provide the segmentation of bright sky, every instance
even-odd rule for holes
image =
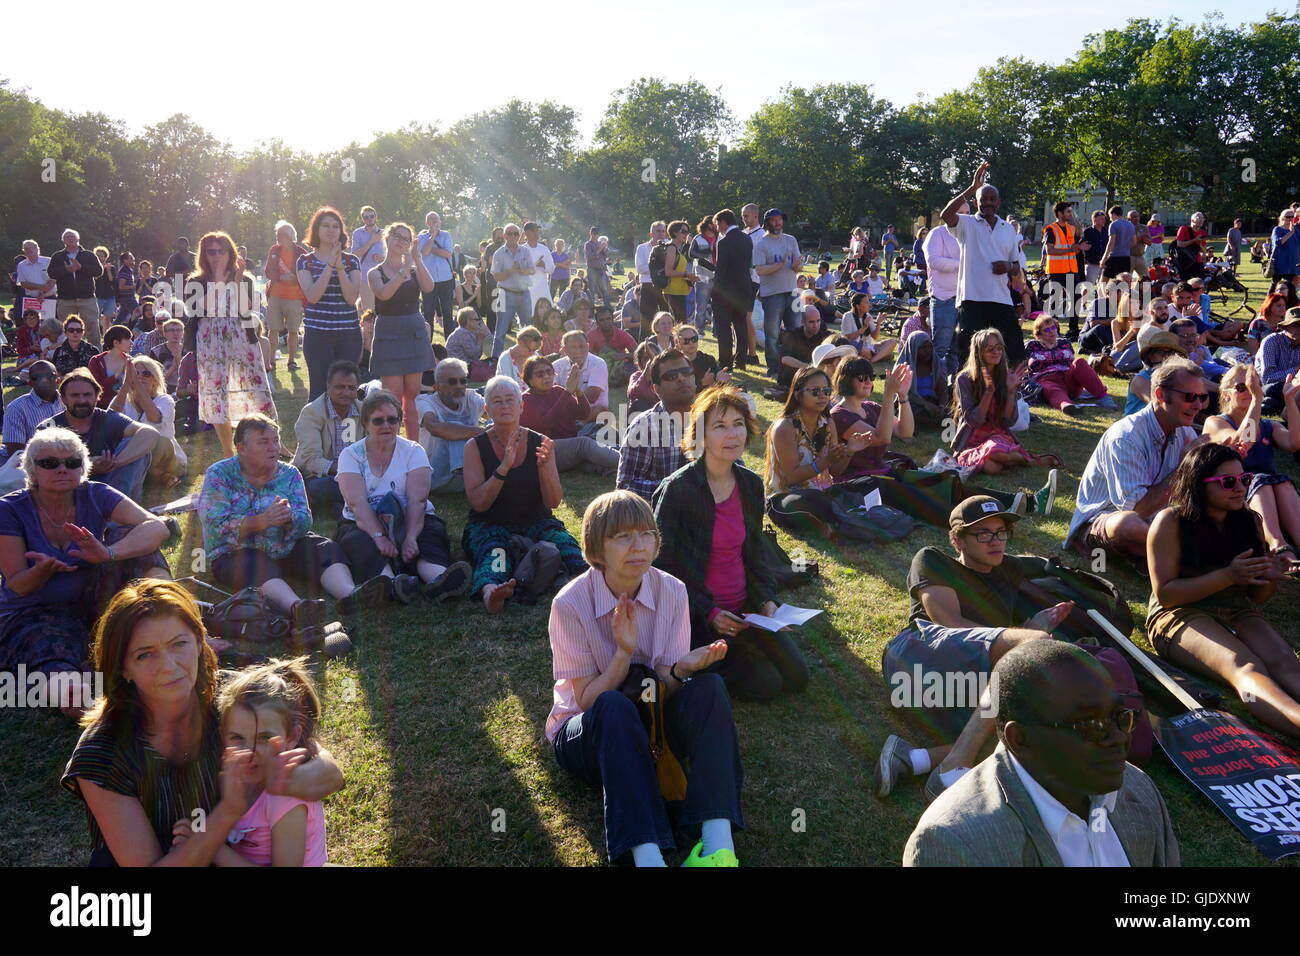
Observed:
[[[293,148],[312,151],[336,148],[415,121],[445,125],[511,99],[554,100],[577,109],[584,138],[594,130],[614,90],[644,76],[697,80],[720,92],[740,121],[790,83],[861,82],[872,86],[876,95],[901,106],[969,83],[979,68],[1007,55],[1057,63],[1076,52],[1085,34],[1121,26],[1133,16],[1194,22],[1220,8],[1229,24],[1262,19],[1270,9],[1289,8],[1276,0],[1179,0],[1091,0],[1083,6],[1015,0],[992,5],[959,0],[883,4],[875,0],[713,0],[663,5],[640,0],[603,0],[562,4],[439,0],[411,3],[251,3],[233,0],[206,6],[139,0],[116,14],[103,7],[92,22],[78,8],[76,29],[55,31],[44,42],[9,44],[0,74],[49,106],[76,112],[99,111],[124,121],[133,132],[181,111],[238,149],[278,136]],[[662,11],[654,28],[640,26],[648,10]],[[289,77],[273,95],[266,91],[277,72]],[[202,9],[215,15],[199,24],[192,15]],[[229,78],[237,83],[234,97],[223,88]],[[64,15],[57,4],[47,12],[57,21]],[[509,71],[498,65],[501,56],[511,57]]]

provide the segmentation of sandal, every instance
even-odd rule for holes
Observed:
[[[1031,455],[1032,462],[1036,466],[1045,466],[1053,468],[1059,468],[1063,467],[1063,460],[1057,455],[1050,453],[1045,454]]]

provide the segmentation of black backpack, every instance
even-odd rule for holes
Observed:
[[[656,289],[665,289],[669,282],[665,272],[666,266],[666,255],[671,243],[667,240],[663,240],[654,244],[651,249],[648,264],[648,269],[652,282]]]
[[[775,580],[778,589],[784,590],[796,588],[809,583],[819,575],[819,564],[814,561],[801,561],[798,565],[780,545],[775,530],[769,527],[764,527],[762,535],[763,557]]]
[[[245,587],[216,605],[201,605],[204,626],[211,636],[233,641],[260,643],[270,640],[283,638],[290,633],[290,620],[269,608],[260,589],[256,587]]]
[[[1031,562],[1035,570],[1034,576],[1023,581],[1018,599],[1024,619],[1060,601],[1074,601],[1076,606],[1057,629],[1057,634],[1074,643],[1085,637],[1099,638],[1108,643],[1110,639],[1086,613],[1091,607],[1099,610],[1116,629],[1127,636],[1133,632],[1134,622],[1128,603],[1115,585],[1097,574],[1063,565],[1057,557],[1017,556],[1020,563]]]

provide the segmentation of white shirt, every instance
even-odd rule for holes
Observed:
[[[392,457],[385,471],[377,475],[372,472],[367,458],[364,439],[348,446],[340,454],[337,464],[337,474],[360,474],[364,479],[367,499],[373,509],[384,496],[391,492],[397,497],[404,509],[408,507],[406,488],[407,473],[422,468],[431,469],[428,457],[424,449],[416,442],[397,435]],[[355,515],[345,502],[342,513],[344,519],[355,521]],[[424,514],[434,514],[433,503],[425,499]]]
[[[1062,804],[1037,782],[1009,750],[1002,748],[1007,754],[1013,767],[1032,800],[1046,830],[1066,867],[1130,867],[1130,862],[1113,826],[1109,825],[1108,815],[1114,812],[1119,791],[1090,797],[1090,821],[1085,821]]]
[[[171,440],[175,456],[181,464],[188,464],[187,455],[177,441],[175,435],[175,398],[163,392],[153,397],[155,406],[161,414],[161,421],[157,424],[148,421],[142,410],[137,407],[131,397],[126,398],[122,411],[130,419],[151,425],[161,436]]]
[[[634,255],[634,266],[638,274],[639,280],[642,284],[651,283],[652,279],[649,270],[649,258],[654,241],[646,241],[637,246]]]
[[[17,279],[19,283],[27,282],[43,286],[49,281],[48,268],[51,258],[41,255],[34,264],[25,257],[18,264],[16,268]],[[35,298],[36,292],[24,288],[24,295]],[[55,291],[52,287],[48,295],[53,296]]]
[[[764,230],[761,223],[752,228],[745,228],[744,231],[750,237],[752,242],[756,241],[755,237],[762,234]],[[760,283],[760,278],[755,269],[751,267],[751,281],[755,283]]]
[[[531,246],[524,242],[519,246],[531,256],[535,270],[533,274],[527,277],[530,283],[531,305],[535,309],[537,302],[542,300],[551,301],[549,286],[550,275],[556,269],[550,250],[539,242],[536,246]],[[539,257],[543,260],[543,264],[540,268],[536,264]]]
[[[585,392],[588,387],[596,386],[600,388],[602,394],[590,404],[606,406],[609,404],[608,385],[608,368],[606,362],[597,355],[589,354],[582,369],[580,384],[580,389]],[[554,362],[555,382],[565,382],[572,363],[566,354]]]
[[[957,305],[968,300],[1012,304],[1007,274],[995,275],[990,269],[994,260],[1019,263],[1021,255],[1019,233],[999,216],[992,227],[980,216],[958,214],[958,223],[952,231],[961,249],[961,257],[957,285]]]
[[[937,300],[945,300],[955,298],[957,291],[957,280],[961,257],[961,250],[955,238],[945,225],[941,224],[931,229],[923,242],[923,250],[931,293]]]
[[[873,297],[884,294],[886,290],[884,280],[878,276],[874,278],[867,276],[866,282],[868,294]]]

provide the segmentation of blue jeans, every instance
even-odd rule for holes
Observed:
[[[147,454],[126,465],[117,467],[97,479],[114,488],[138,504],[141,500],[144,481],[152,458],[152,454]],[[114,451],[114,455],[120,455],[129,443],[131,439],[125,438]]]
[[[498,312],[493,344],[492,359],[494,363],[505,349],[506,338],[513,325],[514,319],[517,315],[521,328],[528,325],[531,321],[532,304],[530,291],[515,292],[497,287],[501,294],[501,307]]]
[[[798,322],[792,307],[793,292],[774,294],[760,297],[763,311],[764,349],[769,375],[777,376],[781,368],[779,344],[782,331],[797,328]]]
[[[606,270],[588,269],[589,294],[593,305],[597,304],[597,299],[605,305],[613,307],[613,301],[611,297],[610,279]]]
[[[605,828],[608,858],[613,863],[637,845],[653,842],[662,848],[674,848],[672,829],[649,750],[648,736],[635,704],[619,691],[613,690],[601,693],[588,711],[570,717],[553,740],[557,764],[589,784],[603,786]],[[744,829],[740,800],[742,770],[730,700],[721,676],[706,672],[689,681],[664,703],[668,742],[688,773],[686,799],[671,808],[676,823],[682,827],[696,826],[709,819],[728,819],[736,829]]]
[[[340,507],[344,501],[336,479],[331,476],[311,477],[304,475],[306,488],[311,508],[315,516],[337,518],[341,512]]]
[[[949,374],[955,374],[958,370],[956,357],[953,351],[953,345],[956,331],[957,315],[955,296],[947,299],[933,299],[931,305],[931,323],[933,331],[934,353]]]

